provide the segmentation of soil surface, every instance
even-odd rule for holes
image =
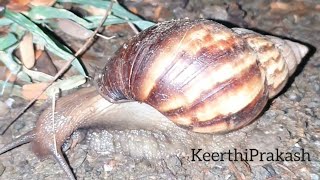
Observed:
[[[72,135],[71,139],[63,145],[63,149],[78,179],[205,179],[307,179],[318,180],[320,175],[320,54],[318,50],[320,46],[320,4],[318,0],[292,1],[238,0],[237,3],[230,0],[220,1],[198,0],[147,0],[119,1],[129,9],[137,13],[148,20],[159,21],[182,18],[194,19],[199,18],[211,19],[220,22],[229,27],[242,27],[299,41],[307,45],[310,49],[309,53],[299,66],[296,72],[289,80],[288,84],[281,94],[271,100],[267,108],[255,122],[240,130],[224,135],[212,135],[192,133],[177,127],[169,125],[168,131],[136,129],[138,130],[89,129],[78,131]],[[41,160],[32,153],[29,144],[19,147],[0,156],[0,179],[66,179],[63,171],[55,161],[51,159]],[[309,154],[310,162],[306,156],[305,161],[285,161],[279,160],[261,161],[256,157],[251,161],[231,161],[227,160],[209,161],[192,161],[192,149],[203,149],[198,155],[202,157],[203,152],[210,152],[247,151],[254,148],[258,151],[276,153],[276,149],[282,152],[294,153],[303,151]],[[109,40],[98,40],[90,50],[99,61],[85,63],[92,77],[95,69],[103,67],[107,59],[128,39],[134,34],[127,24],[108,28],[104,32],[108,37],[116,34],[116,38]],[[0,144],[4,144],[32,129],[39,114],[48,103],[37,103],[24,114],[0,139]],[[9,118],[26,105],[27,101],[14,97],[10,97],[14,100],[13,108],[0,119],[0,127],[4,126]],[[62,38],[71,46],[81,47],[82,42],[66,38]]]

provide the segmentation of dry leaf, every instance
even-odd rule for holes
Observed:
[[[83,39],[84,40],[89,38],[93,32],[92,31],[87,29],[75,22],[67,19],[57,19],[57,24],[60,29],[67,34],[71,36],[79,39]]]
[[[34,98],[44,90],[47,85],[47,83],[35,83],[33,84],[27,84],[22,87],[22,95],[24,99],[29,100],[33,99]],[[48,97],[45,93],[43,94],[38,98],[41,99],[47,99]]]
[[[310,12],[315,10],[315,7],[305,4],[307,3],[301,2],[293,2],[285,3],[287,2],[282,2],[276,1],[278,2],[273,2],[270,4],[271,12],[271,13],[275,13],[285,15],[290,14],[288,13],[302,15]]]
[[[9,31],[10,33],[9,26],[3,26],[1,27],[0,28],[0,37],[4,37],[4,36],[8,35]]]
[[[61,60],[59,57],[51,56],[51,53],[50,56],[52,60],[53,63],[58,70],[63,68],[65,64],[65,61]],[[79,74],[77,70],[75,68],[71,68],[66,72],[64,73],[63,77],[68,77],[72,76],[77,75]]]
[[[21,5],[25,5],[29,4],[30,0],[10,0],[10,3],[15,3]]]
[[[4,66],[0,66],[0,80],[5,80],[6,69],[8,69]]]
[[[9,79],[7,80],[10,82],[15,82],[17,78],[17,75],[16,75],[12,73],[11,72],[9,69],[6,69],[5,76],[6,79],[5,80]]]
[[[46,74],[53,76],[57,73],[57,70],[50,57],[47,53],[46,51],[38,50],[36,52],[36,62],[35,66],[36,70],[37,70]]]
[[[33,38],[32,34],[28,32],[28,33],[25,34],[20,43],[19,48],[22,62],[25,66],[25,67],[29,69],[33,67],[35,63],[35,56],[33,42]]]
[[[135,7],[131,6],[127,8],[133,13],[136,14],[138,14],[138,9]]]
[[[17,78],[18,77],[14,74],[12,74],[8,68],[1,66],[0,67],[0,80],[11,82],[15,82]]]
[[[126,23],[124,24],[119,24],[111,26],[107,26],[106,28],[109,32],[113,33],[117,33],[126,31],[130,31],[131,30],[130,26]]]
[[[42,54],[43,52],[43,50],[41,50],[37,49],[35,53],[35,58],[37,61]]]
[[[98,8],[93,6],[88,6],[85,10],[89,12],[91,15],[98,16],[103,16],[105,14],[106,10],[102,8]]]
[[[155,19],[159,19],[161,14],[161,12],[163,9],[163,7],[162,6],[158,6],[158,8],[157,6],[154,12],[154,17]]]
[[[290,8],[289,4],[282,2],[273,2],[270,4],[271,10],[280,11],[284,10],[286,11],[290,9]]]
[[[6,6],[6,8],[7,8],[15,12],[17,12],[28,11],[29,9],[28,5],[30,2],[30,0],[10,0]]]
[[[35,6],[51,6],[57,1],[55,0],[31,0],[30,4],[34,5]]]

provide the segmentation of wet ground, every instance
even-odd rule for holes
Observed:
[[[168,131],[153,130],[149,131],[143,129],[133,130],[86,130],[73,135],[73,139],[84,139],[74,147],[69,143],[65,144],[66,155],[78,179],[312,179],[316,180],[320,178],[320,52],[315,50],[320,48],[320,1],[283,1],[283,3],[267,1],[240,0],[236,3],[229,1],[180,0],[176,1],[140,1],[127,1],[123,2],[131,11],[137,11],[141,16],[150,20],[159,21],[188,17],[192,19],[199,18],[214,19],[229,26],[239,26],[297,40],[306,44],[310,47],[310,52],[298,69],[283,92],[270,102],[269,106],[257,121],[238,131],[223,135],[206,135],[189,132],[174,126],[169,126]],[[54,161],[49,159],[41,161],[31,152],[29,145],[24,145],[0,156],[0,179],[63,179],[64,173]],[[210,152],[226,152],[235,148],[240,151],[248,149],[255,149],[265,152],[274,152],[278,149],[284,152],[299,152],[303,150],[310,154],[310,161],[260,161],[256,159],[252,161],[214,161],[204,162],[192,161],[192,148]],[[105,31],[108,36],[118,32],[118,37],[109,41],[99,40],[91,51],[96,51],[101,61],[92,64],[105,64],[103,60],[110,56],[127,39],[134,34],[128,26],[121,26],[120,31],[116,28],[110,28]],[[3,144],[23,134],[33,128],[35,122],[43,106],[37,104],[15,123],[5,135],[0,138],[0,143]],[[23,100],[13,97],[15,101],[13,108],[9,114],[13,114],[27,103]]]

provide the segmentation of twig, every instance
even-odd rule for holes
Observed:
[[[54,77],[54,79],[50,81],[40,94],[39,94],[22,109],[8,125],[1,133],[2,134],[4,134],[11,125],[27,110],[30,106],[34,104],[37,99],[56,81],[70,66],[73,61],[86,50],[87,50],[93,41],[95,36],[98,32],[101,27],[108,17],[108,16],[111,12],[112,7],[114,2],[114,0],[111,0],[109,7],[107,7],[106,12],[106,13],[99,24],[95,30],[88,39],[82,47],[74,54],[74,58],[68,61],[59,71]]]
[[[135,34],[139,34],[139,30],[136,28],[132,22],[128,22],[128,24],[134,32]],[[127,19],[127,18],[126,17],[126,19]]]
[[[104,39],[109,40],[115,38],[117,36],[113,36],[109,37],[102,35],[98,33],[95,35]]]
[[[56,137],[55,128],[56,130],[55,125],[55,114],[56,100],[56,96],[57,92],[55,90],[52,95],[52,124],[53,132],[52,130],[53,134],[54,148],[54,153],[57,154],[58,154],[57,149]]]
[[[135,34],[139,34],[139,30],[137,29],[133,23],[128,21],[127,24],[128,22],[128,24]],[[125,20],[130,20],[127,18],[125,18]],[[119,3],[117,2],[119,1],[115,0],[116,3]]]

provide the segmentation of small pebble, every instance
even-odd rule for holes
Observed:
[[[90,163],[89,163],[86,161],[85,160],[84,166],[85,172],[89,172],[87,173],[91,172],[92,172],[93,168],[94,169],[91,165],[90,167]]]
[[[319,180],[319,175],[311,173],[310,175],[310,179],[313,180]]]
[[[8,98],[5,102],[8,107],[11,108],[12,108],[12,106],[15,101],[14,99],[10,98]]]
[[[180,160],[177,156],[173,156],[169,158],[166,163],[167,163],[168,168],[172,171],[174,172],[178,172],[182,165]]]
[[[114,168],[115,167],[117,162],[114,160],[110,160],[112,161],[108,162],[108,164],[104,164],[104,166],[103,167],[105,172],[111,172]]]
[[[306,114],[311,116],[314,117],[314,113],[312,109],[308,108],[305,108],[305,112]]]
[[[320,85],[316,83],[314,85],[313,83],[313,88],[316,93],[320,94]]]
[[[22,122],[16,123],[14,125],[14,129],[17,131],[19,131],[26,126],[25,122],[21,121]]]
[[[66,139],[64,143],[63,143],[61,148],[63,152],[64,151],[65,152],[70,149],[72,142],[73,141],[69,138],[67,139]]]
[[[289,99],[293,101],[300,102],[302,98],[301,96],[293,92],[289,94]]]
[[[219,20],[223,20],[227,21],[229,16],[227,11],[226,11],[225,7],[217,6],[214,6],[210,7],[205,7],[202,11],[202,12],[206,18],[210,18]]]
[[[275,170],[271,164],[265,164],[267,165],[263,165],[263,169],[264,167],[268,172],[268,177],[273,177],[277,175],[276,171]]]
[[[85,160],[87,156],[87,152],[81,149],[77,150],[74,154],[73,153],[70,159],[70,163],[74,169],[77,168],[82,165],[82,164]]]
[[[8,113],[9,113],[10,110],[6,103],[5,103],[1,101],[0,102],[0,117],[2,117],[6,115]]]

